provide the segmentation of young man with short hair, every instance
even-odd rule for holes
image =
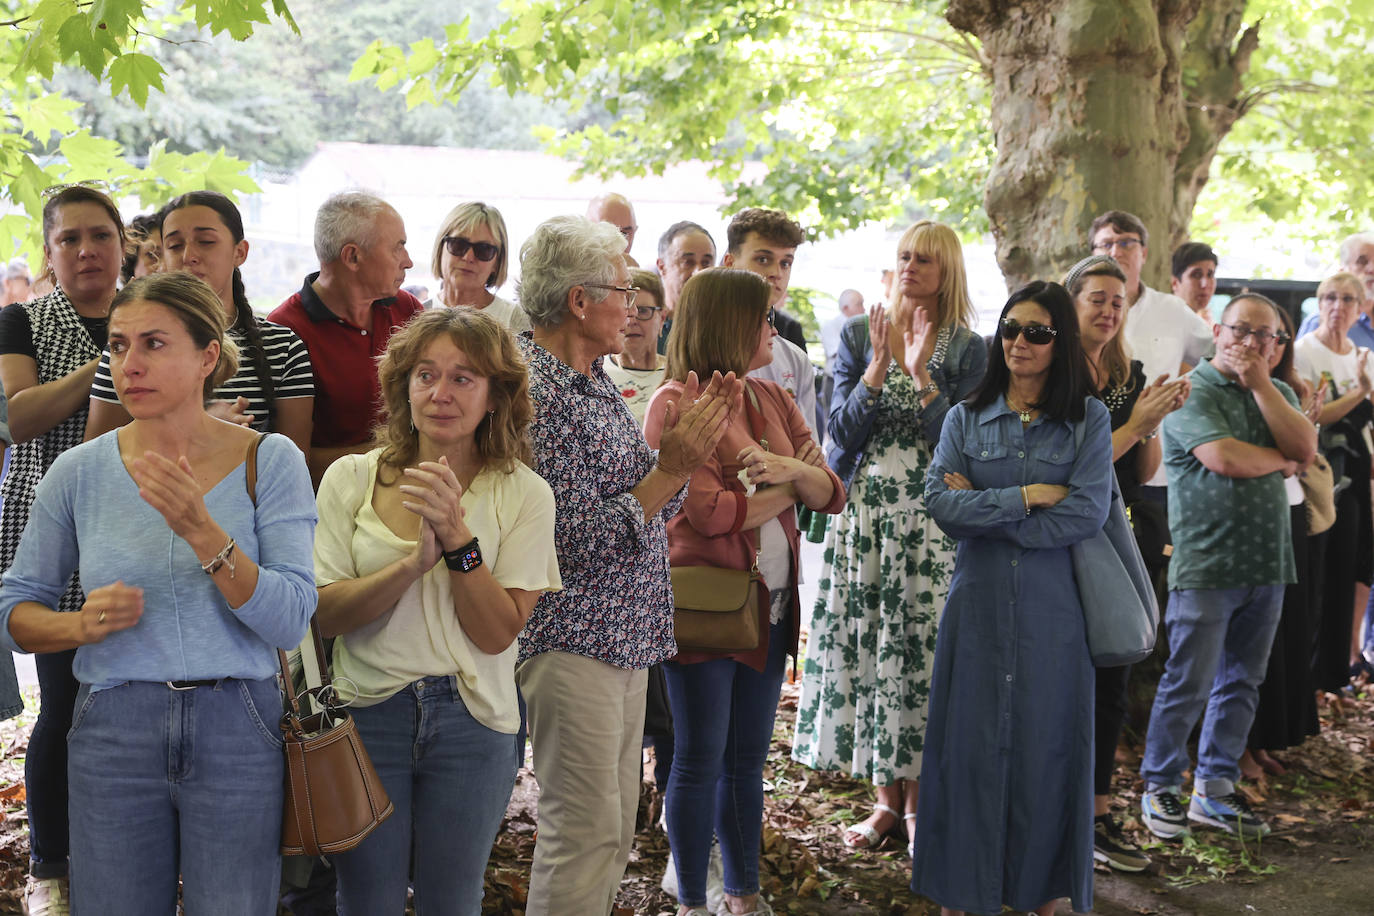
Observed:
[[[721,262],[722,266],[749,270],[764,278],[772,290],[770,302],[776,335],[782,333],[777,323],[778,310],[786,296],[797,249],[805,239],[803,229],[782,211],[762,208],[748,208],[735,215],[727,229],[728,249]],[[776,382],[795,398],[816,440],[820,442],[814,367],[804,349],[785,337],[774,339],[772,363],[752,372],[749,376]]]
[[[1188,307],[1211,326],[1211,302],[1216,290],[1217,256],[1210,246],[1201,242],[1186,242],[1175,250],[1171,259],[1171,286],[1173,294],[1183,300]]]

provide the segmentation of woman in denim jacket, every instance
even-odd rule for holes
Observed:
[[[923,220],[908,228],[899,242],[890,303],[850,320],[842,332],[829,419],[830,465],[848,486],[848,504],[829,529],[822,589],[813,612],[793,754],[799,762],[821,769],[841,769],[875,783],[878,801],[871,816],[845,830],[844,841],[852,848],[875,848],[914,817],[923,748],[930,672],[939,618],[953,566],[954,542],[943,535],[926,512],[923,495],[925,471],[949,407],[961,400],[981,381],[987,359],[985,342],[969,328],[975,314],[968,298],[961,247],[952,229]]]

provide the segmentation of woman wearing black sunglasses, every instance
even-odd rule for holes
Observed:
[[[1059,897],[1071,897],[1075,912],[1092,909],[1092,710],[1094,679],[1068,547],[1102,529],[1112,493],[1110,413],[1093,392],[1072,301],[1062,285],[1035,281],[1012,295],[1003,311],[983,383],[967,401],[950,409],[928,473],[924,498],[930,512],[946,533],[960,542],[936,649],[920,803],[912,889],[954,912],[998,913],[1004,905],[1049,915]]]
[[[504,219],[496,208],[481,202],[468,202],[455,206],[445,218],[436,237],[431,270],[442,281],[438,296],[424,304],[427,308],[441,305],[449,307],[467,306],[483,310],[516,334],[530,329],[529,319],[521,308],[494,293],[507,280],[508,238]]]

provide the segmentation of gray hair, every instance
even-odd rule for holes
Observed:
[[[550,328],[560,325],[567,317],[568,293],[575,286],[593,284],[613,285],[616,281],[617,266],[623,264],[625,240],[615,226],[572,215],[553,217],[540,224],[522,246],[520,253],[521,276],[516,288],[520,304],[535,327]],[[586,293],[589,299],[599,302],[609,294],[609,289],[589,288]]]
[[[31,281],[31,274],[26,260],[22,258],[15,258],[6,264],[4,275],[4,280],[8,280],[21,277]]]
[[[714,239],[706,229],[693,221],[685,220],[673,224],[661,235],[658,244],[658,258],[666,259],[670,246],[676,237],[689,232],[698,232],[706,236],[712,247],[713,257],[715,252]]]
[[[317,212],[314,229],[314,249],[321,265],[332,263],[340,258],[344,247],[353,243],[366,250],[375,240],[377,217],[395,210],[377,195],[361,189],[333,194],[322,204]]]
[[[1363,244],[1374,244],[1374,233],[1362,232],[1350,236],[1343,241],[1339,248],[1339,263],[1342,268],[1349,263],[1356,247]]]

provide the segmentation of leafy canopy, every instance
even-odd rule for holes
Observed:
[[[63,182],[91,179],[109,184],[121,196],[133,194],[144,200],[157,200],[191,189],[212,189],[227,193],[258,190],[256,184],[243,173],[247,164],[220,151],[169,152],[163,143],[153,143],[142,166],[125,160],[121,145],[79,126],[74,114],[80,103],[50,91],[50,82],[62,68],[80,68],[106,84],[112,97],[127,97],[141,107],[147,103],[151,91],[164,89],[164,69],[158,58],[170,45],[164,35],[187,23],[214,35],[225,33],[241,41],[274,15],[295,27],[284,0],[181,0],[164,4],[148,4],[140,0],[0,0],[0,105],[8,115],[0,129],[0,183],[5,201],[23,210],[0,217],[0,252],[35,249],[44,188]]]
[[[973,232],[987,230],[982,193],[996,151],[989,124],[989,64],[976,40],[953,29],[943,18],[946,3],[922,0],[508,0],[509,19],[488,33],[472,38],[466,19],[448,28],[446,42],[405,47],[376,41],[358,61],[353,74],[421,101],[454,99],[480,75],[508,90],[555,98],[608,117],[581,129],[547,133],[553,150],[580,159],[592,172],[639,174],[692,158],[710,161],[737,205],[766,204],[785,209],[824,234],[865,222],[931,214]],[[1374,3],[1369,0],[1253,0],[1243,5],[1245,22],[1260,22],[1261,42],[1239,100],[1244,115],[1221,148],[1196,218],[1206,227],[1222,220],[1294,221],[1300,234],[1323,239],[1362,224],[1374,200],[1374,181],[1359,160],[1374,128],[1374,78],[1365,53],[1374,38]]]

